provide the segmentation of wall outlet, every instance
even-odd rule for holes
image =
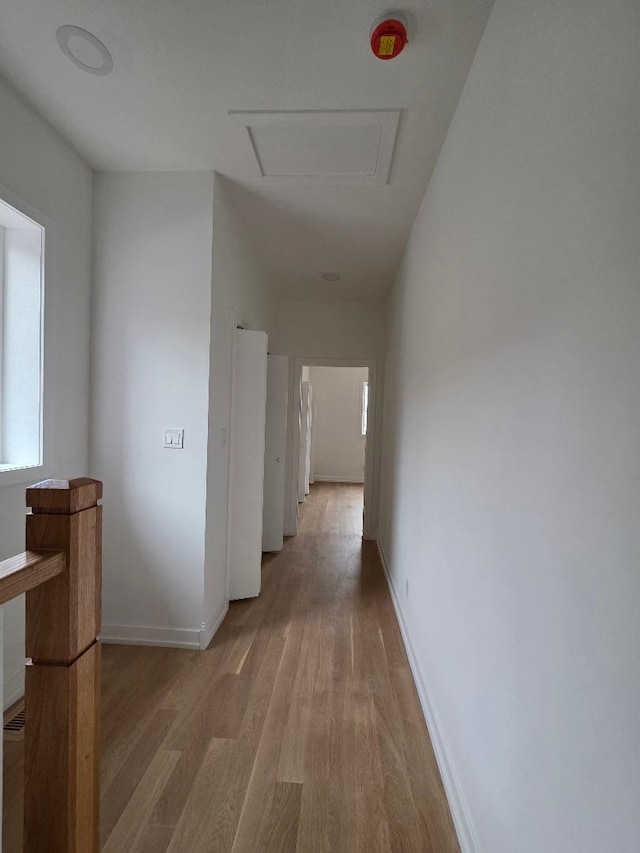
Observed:
[[[407,577],[405,580],[405,594],[407,598],[409,595],[409,580]]]

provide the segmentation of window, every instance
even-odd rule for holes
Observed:
[[[369,391],[369,384],[367,380],[362,383],[361,396],[361,435],[365,437],[367,433],[368,417]]]
[[[43,266],[44,228],[32,219],[0,199],[0,472],[35,467],[42,464],[42,402]]]

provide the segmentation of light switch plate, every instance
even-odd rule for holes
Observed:
[[[163,447],[167,449],[183,449],[184,445],[184,429],[168,429],[164,428],[164,438]]]

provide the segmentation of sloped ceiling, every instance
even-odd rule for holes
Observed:
[[[401,7],[410,23],[410,43],[402,55],[389,63],[376,60],[369,50],[368,33],[373,20],[388,8],[371,0],[70,0],[3,0],[0,10],[0,70],[97,170],[215,170],[231,181],[238,206],[280,294],[294,298],[382,298],[391,284],[405,243],[459,97],[493,0],[426,0]],[[242,144],[228,111],[402,110],[388,183],[376,186],[289,182],[261,178]],[[61,53],[56,40],[56,28],[71,23],[93,32],[109,48],[114,60],[113,73],[104,77],[86,74]],[[342,281],[328,284],[320,278],[323,272],[338,272]],[[337,142],[328,135],[324,163]]]

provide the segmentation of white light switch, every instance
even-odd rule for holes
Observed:
[[[164,429],[164,442],[163,444],[164,448],[173,449],[183,449],[184,445],[184,429]]]

